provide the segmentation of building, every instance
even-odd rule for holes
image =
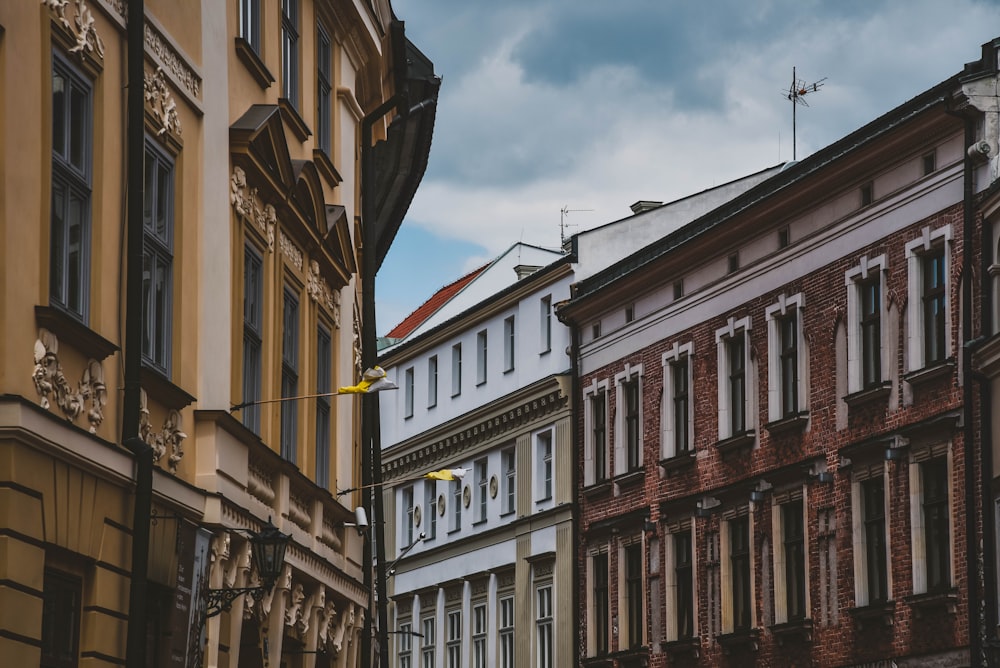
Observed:
[[[145,636],[150,666],[364,666],[372,599],[363,537],[349,528],[361,496],[330,493],[361,483],[361,399],[323,396],[305,401],[279,401],[354,384],[361,373],[362,286],[381,262],[427,164],[438,82],[431,65],[407,39],[387,0],[257,0],[184,2],[146,0],[144,14],[144,133],[129,131],[128,11],[138,5],[120,0],[5,1],[0,8],[0,346],[0,654],[9,665],[99,666],[137,663],[126,643]],[[245,594],[220,604],[218,590],[257,586],[260,565],[252,562],[248,538],[271,523],[290,538],[277,585],[260,599]],[[126,302],[128,183],[143,194],[141,304]],[[153,452],[152,517],[143,522],[134,455],[121,444],[129,420]],[[141,321],[141,393],[127,395],[126,333]],[[145,613],[130,600],[137,555],[148,549]],[[138,137],[144,148],[143,170],[129,170],[126,155]],[[138,414],[124,415],[131,396]]]
[[[557,313],[573,330],[573,350],[578,530],[580,666],[980,665],[996,623],[996,553],[991,530],[996,489],[984,444],[991,427],[988,389],[997,387],[996,340],[989,338],[994,275],[998,123],[998,40],[982,46],[982,56],[955,75],[816,154],[801,160],[614,264],[583,277]],[[971,352],[979,346],[979,372],[973,373]]]
[[[441,290],[389,335],[401,341],[381,353],[380,363],[401,389],[381,401],[389,593],[393,666],[562,666],[572,654],[575,628],[572,611],[574,546],[572,526],[573,489],[567,331],[554,320],[554,304],[568,297],[573,270],[566,255],[518,243],[492,262]],[[426,477],[429,472],[459,468],[468,470],[463,479],[439,480]]]

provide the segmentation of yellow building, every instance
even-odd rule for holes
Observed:
[[[357,381],[363,357],[363,293],[391,242],[426,165],[438,83],[431,64],[409,42],[386,0],[145,0],[142,309],[126,306],[128,20],[130,0],[12,0],[0,3],[0,438],[0,661],[9,666],[123,666],[129,629],[144,626],[149,666],[366,666],[362,637],[373,614],[364,537],[349,527],[362,496],[336,492],[363,484],[361,400],[350,395],[281,402],[280,398],[327,394]],[[155,458],[145,615],[129,604],[134,543],[135,459],[122,444],[126,322],[142,321],[139,434]],[[290,537],[278,583],[264,597],[239,596],[220,614],[204,619],[209,590],[256,586],[249,539],[270,521]]]

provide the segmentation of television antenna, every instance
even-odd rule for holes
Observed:
[[[565,245],[566,238],[565,235],[565,228],[571,226],[576,226],[576,224],[566,223],[565,220],[569,213],[578,212],[591,212],[595,210],[589,208],[585,209],[569,209],[567,204],[560,209],[560,249]]]
[[[792,82],[787,92],[782,93],[788,100],[792,102],[793,116],[793,160],[797,160],[796,149],[796,111],[798,105],[809,106],[804,97],[809,94],[817,92],[827,78],[825,77],[811,84],[806,84],[804,80],[798,79],[796,75],[796,69],[793,65],[793,71]]]

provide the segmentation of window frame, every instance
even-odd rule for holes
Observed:
[[[681,344],[675,342],[671,348],[662,355],[661,361],[663,372],[663,386],[661,410],[662,419],[661,458],[667,459],[692,453],[694,449],[694,406],[691,400],[693,385],[693,342]],[[679,381],[682,375],[684,390],[683,395],[679,394]]]
[[[545,354],[551,352],[552,342],[552,295],[546,295],[540,299],[540,354]]]
[[[459,607],[458,609],[451,609],[446,612],[446,618],[448,633],[446,640],[446,662],[447,668],[461,668],[462,662],[462,611]]]
[[[609,433],[608,428],[609,396],[607,380],[599,381],[595,379],[584,391],[584,452],[585,462],[584,485],[589,486],[610,480],[612,468],[609,464]],[[600,411],[596,410],[595,406],[600,406]]]
[[[332,103],[333,77],[333,43],[329,32],[321,21],[317,21],[317,50],[316,54],[317,66],[317,109],[316,132],[316,146],[330,158],[332,151],[332,123],[333,107]]]
[[[533,440],[535,448],[536,472],[536,504],[553,501],[555,480],[554,465],[554,430],[550,427],[534,433]]]
[[[89,323],[92,220],[94,104],[94,82],[74,66],[60,51],[52,51],[52,93],[51,176],[50,203],[49,296],[50,304],[83,324]],[[79,230],[78,261],[73,261],[73,223],[70,219],[74,199],[79,202],[80,217],[75,223]],[[73,128],[78,125],[79,161],[73,159]],[[61,106],[56,104],[56,76],[64,80]],[[61,141],[57,141],[56,132],[57,107],[61,108]],[[79,120],[72,110],[76,107],[74,91],[79,91],[81,96]],[[58,220],[62,223],[57,226],[57,188],[64,198]],[[56,148],[61,143],[65,150]]]
[[[459,342],[452,345],[452,390],[451,394],[452,398],[461,395],[462,389],[462,343]]]
[[[504,319],[504,373],[508,373],[514,371],[515,367],[516,343],[516,323],[514,314]]]
[[[502,515],[508,515],[516,513],[517,509],[517,471],[516,446],[510,446],[501,450],[501,461],[504,471],[503,508]]]
[[[797,489],[775,497],[771,509],[775,554],[773,568],[775,622],[779,624],[801,621],[811,617],[809,562],[809,556],[805,546],[810,545],[805,489]],[[795,526],[796,514],[798,522]]]
[[[411,624],[407,622],[401,622],[399,625],[399,630],[397,634],[397,657],[399,668],[412,668],[412,644],[413,634],[411,630]]]
[[[483,385],[487,382],[488,370],[488,329],[478,331],[476,336],[477,346],[477,386]]]
[[[847,288],[848,390],[850,394],[880,388],[887,380],[886,372],[891,368],[888,335],[889,327],[883,326],[887,266],[885,254],[874,258],[861,257],[858,265],[845,272],[845,284]],[[868,312],[868,318],[864,317],[865,288],[877,282],[878,286],[878,303],[874,312]],[[877,325],[879,348],[877,356],[871,349],[871,340],[866,345],[863,331],[869,331]],[[878,377],[866,382],[866,371],[871,372],[877,363]]]
[[[473,463],[476,487],[476,517],[473,523],[480,524],[487,521],[488,503],[488,459],[484,457],[479,459]]]
[[[754,530],[753,516],[744,508],[728,516],[724,521],[720,536],[720,547],[722,574],[722,617],[724,634],[750,631],[756,626],[755,588],[754,575],[755,569],[752,545]],[[742,543],[735,538],[745,539]]]
[[[620,548],[621,578],[621,608],[619,612],[620,624],[619,649],[637,649],[645,645],[645,611],[647,607],[644,592],[645,569],[642,539],[636,538],[623,543]]]
[[[515,654],[515,631],[516,627],[515,612],[515,597],[513,593],[504,593],[497,596],[498,619],[497,630],[499,663],[499,668],[514,668]]]
[[[554,639],[553,584],[550,580],[537,585],[535,589],[535,604],[536,664],[537,668],[552,668],[555,664],[556,649]]]
[[[436,480],[430,479],[423,480],[425,502],[427,505],[427,518],[424,542],[434,540],[437,535],[438,507],[438,499],[437,484]]]
[[[665,536],[666,602],[667,619],[671,620],[665,629],[667,641],[685,640],[697,637],[698,631],[697,606],[697,557],[695,524],[690,518],[668,526],[668,531]],[[686,558],[682,559],[682,554],[678,544],[682,541],[686,541]]]
[[[623,475],[641,470],[644,464],[643,457],[643,432],[641,428],[643,421],[643,365],[625,364],[625,370],[615,375],[616,404],[615,417],[615,475]],[[634,404],[629,403],[630,394],[635,400]]]
[[[298,0],[281,0],[281,34],[282,56],[281,60],[282,76],[282,95],[295,109],[299,109],[300,85],[300,42],[299,25],[301,12]]]
[[[607,551],[595,551],[589,556],[588,583],[587,591],[590,597],[588,628],[589,632],[588,644],[589,656],[604,657],[610,652],[611,644],[610,621],[611,617],[609,556]]]
[[[756,378],[751,357],[752,348],[750,339],[751,327],[751,320],[749,316],[738,320],[730,317],[726,326],[717,330],[715,334],[717,346],[718,368],[718,422],[719,440],[754,434],[756,427],[756,404],[754,400],[754,386]],[[736,367],[733,362],[741,362],[740,366]],[[739,413],[735,410],[738,403]]]
[[[45,568],[43,577],[42,608],[39,645],[40,649],[40,668],[75,668],[79,662],[81,632],[83,609],[83,583],[79,577],[51,568]],[[63,649],[65,655],[61,656],[57,655],[57,650],[51,648],[61,640],[69,645]],[[70,611],[60,609],[56,620],[52,619],[53,607],[71,607]],[[53,638],[53,634],[59,636],[58,641]]]
[[[263,359],[263,347],[264,279],[264,256],[249,242],[244,245],[244,265],[243,298],[244,302],[243,333],[243,401],[248,404],[241,409],[242,423],[255,434],[260,435],[261,426],[260,422],[261,412],[258,402],[262,397]]]
[[[142,356],[143,363],[169,379],[172,360],[173,288],[174,237],[176,224],[174,200],[175,194],[174,177],[175,159],[147,136],[145,142],[143,242],[143,264],[142,311],[143,323]],[[157,292],[155,282],[147,283],[146,272],[150,272],[162,282],[161,292]],[[162,230],[150,214],[150,210],[163,213]],[[156,170],[151,184],[149,178],[151,168]],[[154,300],[154,291],[158,296]]]
[[[409,366],[404,371],[404,400],[403,415],[404,419],[412,418],[414,414],[414,385],[415,381],[414,374],[414,366]]]
[[[765,313],[768,325],[768,419],[772,423],[802,415],[809,411],[808,398],[808,351],[804,331],[805,294],[798,293],[793,295],[780,295],[777,302],[766,309]],[[788,365],[792,366],[792,387],[789,388]],[[793,331],[789,332],[786,328],[792,321]],[[791,344],[787,339],[791,336]]]
[[[283,287],[281,349],[281,397],[295,397],[298,393],[300,353],[299,339],[301,322],[300,299],[293,287],[287,284]],[[280,410],[281,444],[281,456],[293,464],[297,463],[298,407],[296,401],[282,401]]]
[[[428,358],[428,396],[427,409],[433,408],[437,405],[438,389],[438,355],[433,355]]]
[[[952,282],[951,278],[952,228],[950,224],[932,230],[929,226],[923,228],[919,237],[907,243],[905,247],[908,287],[907,330],[907,368],[912,372],[942,364],[953,356],[953,342],[951,332],[951,298]],[[927,260],[940,257],[940,274],[941,284],[928,291],[928,273]],[[933,320],[928,318],[927,307],[935,302],[938,306],[938,315]],[[939,351],[935,357],[929,350],[931,327],[933,327],[934,342]]]
[[[488,608],[486,602],[475,602],[472,606],[472,664],[473,668],[488,668],[487,657]]]
[[[454,533],[461,530],[462,520],[462,495],[463,485],[462,480],[456,478],[452,483],[451,495],[452,499],[451,503],[452,507],[451,520],[451,525],[449,529],[449,533]]]
[[[952,452],[949,443],[942,443],[912,451],[909,469],[909,477],[911,489],[911,555],[913,567],[913,594],[944,593],[953,589],[955,581],[954,564],[955,560],[953,555],[955,526],[953,515],[954,499]],[[941,477],[940,493],[935,496],[929,495],[928,472],[933,472]],[[942,510],[936,522],[929,520],[929,508]]]
[[[315,476],[316,484],[320,487],[328,489],[330,476],[330,447],[332,420],[331,399],[328,395],[332,390],[332,332],[322,321],[317,327],[317,343],[316,366],[317,370],[316,387],[316,408],[315,459],[316,465]]]
[[[854,544],[858,547],[854,552],[854,568],[855,602],[858,607],[882,604],[892,599],[892,575],[888,560],[891,553],[891,537],[888,531],[889,502],[887,473],[885,463],[880,462],[856,472],[852,482],[852,528]],[[881,486],[881,503],[877,515],[869,515],[870,506],[867,487],[876,485]],[[877,552],[872,554],[872,539],[877,534],[880,541],[876,546]],[[877,568],[878,582],[873,584],[871,572],[873,568]]]
[[[421,668],[436,668],[435,660],[436,658],[436,619],[433,614],[421,618],[421,630],[423,634],[421,645]]]
[[[239,35],[250,47],[258,56],[261,52],[261,19],[260,0],[239,0]]]
[[[415,532],[415,497],[413,485],[407,485],[401,491],[401,508],[402,512],[401,531],[401,541],[404,549],[413,543]]]

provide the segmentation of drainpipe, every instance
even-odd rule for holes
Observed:
[[[135,494],[133,514],[129,609],[126,643],[126,667],[143,668],[146,664],[147,585],[150,540],[150,525],[153,457],[152,448],[139,437],[140,384],[142,321],[142,296],[144,169],[144,0],[128,0],[127,45],[127,204],[126,215],[127,243],[124,352],[124,379],[122,441],[135,457]]]
[[[570,322],[563,322],[570,328],[571,344],[570,352],[571,368],[571,431],[574,448],[583,442],[580,416],[582,415],[582,403],[579,390],[580,380],[579,351],[579,330]],[[579,499],[581,491],[578,462],[574,461],[571,471],[572,488],[574,492],[571,527],[572,543],[577,550],[580,545],[580,506]],[[580,607],[580,587],[572,587],[572,614],[579,614],[583,617]],[[572,582],[581,583],[578,554],[572,554]],[[572,666],[580,665],[580,638],[572,638],[574,651]]]

